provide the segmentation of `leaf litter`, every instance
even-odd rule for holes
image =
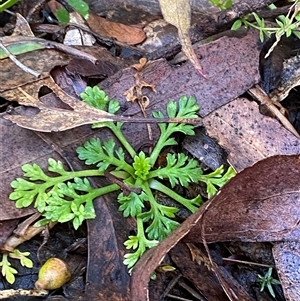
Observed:
[[[279,247],[274,246],[276,263],[282,261],[278,248],[283,252],[290,253],[290,248],[296,245],[299,237],[299,208],[298,204],[300,197],[299,183],[300,177],[300,155],[291,156],[274,156],[260,161],[252,166],[245,169],[238,174],[225,185],[218,194],[185,221],[158,246],[147,253],[137,265],[134,271],[131,284],[133,300],[148,300],[147,282],[152,271],[156,268],[163,259],[167,252],[181,240],[188,243],[209,243],[219,241],[278,241]],[[286,290],[291,294],[297,284],[290,277],[285,279]],[[285,260],[286,264],[291,260],[297,260],[298,254],[292,252],[293,256]],[[138,278],[142,283],[141,287],[133,287]],[[226,281],[219,271],[218,278],[221,283]],[[249,299],[233,297],[229,300],[247,300]],[[218,269],[216,264],[212,262],[215,273]],[[281,180],[284,178],[292,179],[289,183]],[[230,295],[239,295],[239,289]],[[284,265],[277,268],[288,268]],[[232,289],[229,284],[227,291]],[[286,283],[293,283],[292,287]],[[282,245],[282,241],[287,242]]]
[[[219,108],[223,104],[228,102],[229,109],[232,100],[244,92],[254,84],[258,81],[257,65],[253,64],[253,68],[254,76],[248,76],[247,80],[249,81],[245,84],[246,79],[240,81],[244,84],[239,91],[238,86],[229,86],[228,88],[228,83],[226,82],[228,71],[230,74],[230,68],[237,64],[241,66],[242,59],[238,63],[233,60],[231,55],[231,62],[229,58],[224,60],[229,61],[229,65],[220,67],[222,68],[209,74],[211,75],[210,79],[213,80],[216,75],[219,75],[218,71],[223,71],[222,75],[224,74],[225,76],[220,76],[222,79],[222,81],[215,81],[213,86],[217,86],[216,91],[211,90],[211,85],[208,94],[201,94],[201,88],[205,88],[206,84],[202,82],[198,77],[198,80],[192,72],[192,75],[187,67],[190,67],[189,63],[182,67],[177,68],[177,70],[173,68],[170,71],[169,66],[159,61],[157,65],[154,61],[151,67],[151,63],[145,71],[144,71],[147,82],[153,83],[157,88],[158,96],[153,103],[151,100],[150,107],[152,111],[156,107],[160,106],[159,101],[161,99],[163,104],[164,98],[168,97],[168,92],[166,88],[171,82],[168,77],[172,77],[173,73],[175,77],[179,78],[176,82],[175,80],[176,86],[180,87],[179,91],[174,92],[173,90],[170,98],[177,98],[177,95],[181,93],[181,91],[190,91],[194,94],[198,92],[192,88],[198,86],[200,82],[200,92],[198,96],[202,96],[199,101],[202,105],[204,110],[202,113],[205,118],[206,126],[209,131],[213,132],[215,125],[210,128],[209,115],[210,117],[214,114],[219,114]],[[278,147],[272,143],[271,143],[273,136],[271,136],[269,141],[265,144],[264,141],[259,141],[259,143],[254,143],[253,151],[250,149],[251,156],[245,156],[246,158],[240,165],[237,157],[241,155],[231,147],[230,139],[226,138],[224,143],[223,141],[223,145],[232,157],[237,159],[235,160],[231,160],[233,165],[239,170],[242,170],[248,166],[272,154],[295,153],[299,153],[298,142],[295,138],[288,136],[286,140],[286,144],[284,146]],[[208,66],[203,70],[211,72],[210,66],[209,59],[213,60],[214,57],[209,57],[210,53],[216,51],[216,57],[219,56],[218,49],[222,50],[223,45],[221,40],[220,44],[216,43],[207,47],[201,47],[198,53],[204,54],[203,59],[203,66]],[[114,84],[114,75],[107,82],[103,81],[103,86],[107,87],[110,94],[117,93],[123,93],[124,90],[126,90],[126,86],[130,88],[130,83],[128,84],[124,80],[124,86],[118,88],[118,83]],[[259,53],[259,49],[254,49],[255,47],[245,52],[241,51],[240,55],[244,55],[246,57],[255,52],[251,50],[255,50],[256,52],[253,58],[254,63],[257,58],[257,54]],[[193,85],[185,85],[182,81],[180,82],[180,74],[190,74],[189,84],[191,80]],[[242,128],[238,128],[231,125],[231,120],[235,120],[236,114],[232,114],[229,121],[224,122],[229,124],[233,130],[238,129],[244,134],[248,132]],[[280,126],[277,122],[272,119],[274,121],[270,123],[278,127],[278,132],[280,136],[284,137],[288,135]],[[129,82],[132,80],[132,74],[125,69],[115,76],[123,78],[126,73],[130,75]],[[234,78],[241,75],[246,72],[241,69],[237,71],[234,67],[233,70]],[[128,115],[133,116],[139,112],[139,110],[134,111],[130,108],[128,108]],[[220,94],[219,91],[222,91],[222,95],[226,94],[225,95],[224,100],[214,97]],[[252,114],[256,116],[258,115],[258,110],[254,108],[255,106],[250,110],[256,112]],[[261,130],[252,132],[253,136],[257,137]],[[242,140],[246,141],[246,144],[252,140],[247,137],[243,137]],[[248,108],[248,100],[245,100],[245,107]],[[229,44],[235,41],[228,39]],[[209,107],[211,104],[214,106],[207,109],[207,104]],[[148,94],[153,97],[150,91],[145,94]],[[268,118],[262,117],[260,118],[264,120],[262,122]],[[246,124],[246,120],[240,123],[242,124]],[[190,219],[195,221],[195,216]],[[206,99],[205,95],[209,96],[209,99]],[[230,135],[223,135],[225,136],[235,136],[232,134]],[[136,137],[136,142],[138,145],[138,138]],[[251,69],[249,70],[249,63],[247,66],[249,72]],[[245,153],[248,153],[246,147],[245,149]],[[155,80],[154,77],[158,77],[158,80]],[[92,258],[93,254],[91,252],[90,257]],[[253,46],[249,40],[249,45]],[[143,132],[142,127],[139,132]],[[124,290],[121,294],[126,294]],[[215,137],[219,137],[221,140],[220,136],[215,135]],[[72,127],[77,125],[79,125],[75,123]],[[214,46],[217,48],[214,51]],[[224,79],[224,86],[222,86],[223,82]],[[58,130],[65,130],[62,128]],[[108,252],[108,259],[110,256]],[[118,297],[116,294],[116,301]],[[238,300],[245,300],[241,298]],[[93,277],[89,278],[93,280]],[[221,120],[223,118],[221,115]],[[266,130],[264,128],[263,132]],[[219,276],[221,273],[219,271]],[[230,51],[227,52],[230,54]],[[239,57],[236,57],[237,60]],[[227,78],[230,79],[230,76]],[[157,81],[157,84],[154,83]],[[233,48],[237,46],[235,45]],[[247,118],[248,116],[244,116]],[[270,129],[269,135],[271,131]],[[222,190],[220,194],[222,194]],[[257,156],[255,155],[260,154]],[[128,282],[128,276],[127,279]]]

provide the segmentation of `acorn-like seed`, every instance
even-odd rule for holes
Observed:
[[[60,259],[56,258],[49,258],[39,270],[38,279],[35,284],[36,289],[41,290],[52,290],[60,288],[62,286],[69,281],[71,277],[71,273],[68,266],[65,262]]]

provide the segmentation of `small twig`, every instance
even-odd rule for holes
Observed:
[[[14,63],[15,64],[24,71],[31,74],[36,77],[38,78],[40,75],[41,74],[37,72],[30,68],[26,66],[22,63],[12,54],[9,51],[3,44],[0,38],[0,47],[8,56]]]
[[[272,268],[274,267],[267,264],[264,264],[252,262],[240,260],[229,258],[222,258],[223,261],[227,261],[231,262],[244,264],[248,265],[252,265],[264,267],[270,268],[271,266]]]
[[[34,224],[34,225],[28,227],[23,235],[12,234],[5,242],[1,247],[2,252],[3,251],[10,252],[15,249],[21,244],[29,240],[33,237],[42,232],[46,227],[46,226],[42,226],[38,227]],[[47,227],[51,228],[55,227],[53,226],[58,222],[50,222],[47,226]]]
[[[29,290],[19,289],[17,290],[11,289],[7,290],[1,290],[0,293],[0,299],[9,299],[14,298],[20,296],[24,296],[39,297],[43,297],[47,296],[49,292],[46,290],[37,290],[33,289]]]
[[[193,301],[190,299],[182,298],[182,297],[171,294],[168,294],[167,297],[178,300],[183,301]]]
[[[124,195],[128,195],[130,192],[134,192],[138,194],[140,194],[142,190],[141,188],[137,187],[130,186],[125,184],[124,182],[120,180],[110,173],[111,170],[105,170],[104,174],[106,178],[110,180],[111,182],[120,186],[120,187],[123,191]]]
[[[170,281],[168,285],[164,291],[163,296],[164,298],[169,294],[172,289],[176,284],[177,284],[178,280],[183,276],[180,274],[178,275]]]
[[[299,139],[300,139],[300,135],[299,134],[290,122],[280,111],[274,104],[274,103],[264,91],[257,85],[254,86],[248,90],[248,92],[254,99],[267,106],[267,107],[270,111],[282,124],[285,128],[293,134]]]
[[[275,34],[276,38],[276,40],[270,48],[268,52],[265,56],[266,59],[272,52],[278,44],[280,42],[281,38],[286,32],[285,30],[287,27],[292,25],[294,19],[298,13],[300,8],[299,4],[296,1],[290,8],[286,17],[289,18],[293,8],[295,7],[294,11],[292,15],[289,20],[288,24],[287,24],[282,28]]]
[[[200,301],[206,301],[207,299],[202,296],[195,290],[185,283],[184,281],[180,280],[178,281],[178,285],[185,289],[187,291],[195,298]]]

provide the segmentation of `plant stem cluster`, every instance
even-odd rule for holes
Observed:
[[[124,217],[133,217],[136,221],[136,230],[135,235],[130,235],[124,243],[125,247],[132,252],[125,255],[124,263],[131,269],[146,250],[155,246],[180,224],[175,219],[178,208],[161,204],[158,199],[158,194],[162,193],[188,209],[192,213],[203,203],[200,195],[193,199],[187,199],[174,191],[176,184],[186,188],[191,183],[197,183],[203,180],[207,185],[207,191],[210,198],[217,190],[222,185],[235,174],[231,168],[222,176],[223,170],[222,166],[211,174],[205,175],[195,159],[191,159],[183,153],[167,153],[165,166],[156,167],[156,163],[163,149],[167,146],[172,146],[177,144],[173,134],[178,132],[188,135],[194,135],[194,126],[181,123],[158,123],[160,136],[150,155],[141,151],[137,153],[123,134],[121,128],[123,123],[103,122],[92,125],[93,128],[106,127],[110,129],[121,146],[117,147],[115,140],[112,138],[102,142],[99,138],[92,138],[77,149],[79,159],[84,161],[87,166],[93,166],[92,169],[76,171],[67,171],[61,162],[49,159],[48,170],[52,176],[46,174],[37,164],[25,164],[22,168],[27,179],[18,178],[10,184],[14,190],[10,195],[10,199],[15,201],[18,208],[26,207],[32,204],[44,216],[39,222],[40,226],[52,222],[72,222],[76,230],[84,220],[95,218],[95,213],[93,202],[95,198],[114,191],[120,191],[117,199],[119,210],[123,212]],[[113,114],[120,108],[118,101],[109,99],[107,95],[97,87],[88,87],[81,96],[84,101],[98,109],[105,110]],[[196,118],[199,108],[194,97],[182,96],[178,102],[170,101],[167,106],[167,114],[169,118]],[[87,177],[101,177],[108,174],[119,180],[102,188],[93,188]],[[153,117],[158,118],[164,118],[163,112],[154,112]],[[126,159],[129,155],[130,159]]]

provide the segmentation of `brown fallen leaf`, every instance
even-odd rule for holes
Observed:
[[[276,243],[273,248],[273,254],[276,266],[277,272],[284,292],[285,300],[290,301],[300,300],[300,269],[299,271],[300,263],[300,245],[299,241],[293,241],[291,242],[284,242]]]
[[[258,66],[260,50],[257,45],[259,37],[256,31],[248,30],[243,37],[223,37],[215,41],[205,45],[196,45],[195,50],[197,55],[203,54],[202,64],[204,69],[208,71],[209,80],[204,80],[193,67],[190,61],[180,66],[173,66],[163,59],[148,62],[141,74],[146,81],[152,84],[156,87],[157,92],[145,91],[145,95],[149,97],[151,103],[148,108],[152,110],[164,110],[166,103],[172,99],[177,99],[183,95],[192,95],[196,97],[198,105],[202,108],[198,113],[203,117],[208,114],[239,96],[245,92],[255,84],[259,82],[260,78]],[[117,99],[124,104],[126,101],[123,93],[131,87],[135,81],[132,67],[121,71],[114,76],[103,81],[100,85],[110,97]],[[138,105],[135,110],[133,106],[125,113],[131,115],[139,113]],[[225,53],[223,49],[227,49]]]
[[[82,125],[91,124],[98,122],[119,121],[133,123],[158,123],[163,122],[188,123],[197,124],[201,122],[201,118],[190,119],[182,118],[133,118],[115,115],[95,108],[76,98],[68,94],[57,85],[50,76],[35,83],[37,88],[33,83],[16,88],[20,92],[17,99],[13,99],[26,106],[17,109],[5,114],[4,118],[13,122],[24,128],[44,132],[55,132],[68,130]],[[49,88],[59,97],[62,102],[62,106],[58,107],[44,105],[39,99],[38,96],[39,87],[44,86]],[[7,97],[9,94],[2,93],[3,97]],[[12,91],[9,91],[10,96]]]
[[[227,183],[215,197],[211,201],[209,207],[207,207],[203,220],[204,226],[204,235],[207,242],[239,240],[240,241],[277,241],[298,240],[300,236],[300,210],[299,206],[300,196],[300,155],[293,155],[291,156],[273,156],[258,162],[252,166],[245,169]],[[185,238],[184,241],[196,243],[202,241],[201,233],[202,223],[197,223]]]
[[[127,239],[128,232],[133,226],[119,214],[116,203],[112,201],[118,196],[116,194],[99,198],[94,201],[94,205],[96,213],[96,218],[87,221],[88,226],[89,256],[87,271],[85,293],[85,300],[99,300],[122,301],[131,301],[129,289],[130,276],[127,267],[123,264],[124,248],[123,242]],[[102,186],[104,182],[97,179],[94,184],[98,187]]]
[[[300,234],[299,218],[300,214],[299,209],[300,192],[299,188],[300,178],[300,155],[292,156],[276,156],[265,159],[246,169],[229,181],[213,199],[200,208],[190,216],[162,242],[156,247],[147,251],[134,268],[131,281],[131,287],[132,301],[144,301],[149,300],[148,289],[148,283],[150,275],[163,259],[169,250],[180,241],[191,243],[203,242],[203,234],[208,242],[232,240],[253,241],[268,241],[299,240]],[[230,300],[245,300],[235,298],[232,290]],[[218,270],[219,276],[225,281],[222,270]]]
[[[210,114],[203,119],[203,123],[209,136],[216,139],[219,143],[228,153],[228,160],[238,172],[254,163],[270,156],[279,155],[287,155],[300,154],[300,140],[282,126],[276,119],[259,114],[259,105],[244,98],[238,98],[221,107]],[[189,148],[190,152],[194,153],[192,148]]]
[[[182,46],[182,50],[198,72],[205,78],[207,78],[203,72],[198,59],[195,53],[189,36],[189,32],[191,20],[191,9],[189,1],[183,0],[159,0],[160,5],[163,16],[165,21],[177,27],[178,31],[178,35]]]
[[[12,54],[16,55],[42,49],[56,49],[75,56],[87,59],[96,64],[97,59],[93,56],[83,52],[77,49],[63,44],[34,37],[28,36],[9,36],[1,38],[3,44]],[[8,57],[8,55],[0,52],[0,59],[4,59]]]
[[[146,37],[145,33],[139,25],[127,25],[120,23],[110,21],[104,18],[97,15],[90,10],[87,22],[91,29],[98,34],[105,37],[111,37],[116,39],[120,42],[127,43],[125,44],[133,45],[141,43]]]

